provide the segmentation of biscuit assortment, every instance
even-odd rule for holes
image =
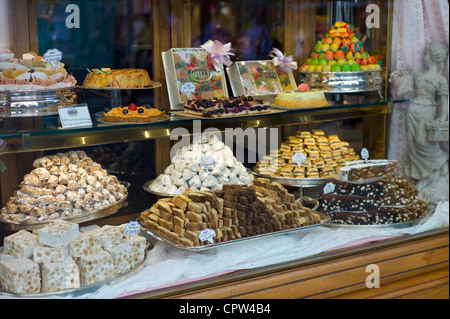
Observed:
[[[290,229],[320,223],[320,216],[308,208],[303,207],[301,203],[295,201],[295,197],[291,194],[280,184],[266,179],[260,178],[255,180],[252,186],[240,185],[223,185],[222,190],[210,191],[193,191],[187,188],[183,194],[170,198],[160,199],[155,205],[141,213],[139,220],[143,226],[162,235],[172,242],[182,246],[189,247],[207,245],[209,241],[201,241],[201,232],[209,229],[214,230],[215,235],[212,239],[214,243],[218,243],[277,231]]]
[[[69,151],[69,152],[46,156],[36,159],[33,164],[34,169],[25,176],[19,187],[0,212],[0,217],[2,221],[19,223],[23,222],[30,223],[70,217],[86,214],[107,208],[126,198],[128,194],[127,190],[118,180],[116,176],[110,174],[97,163],[87,156],[84,151]]]
[[[354,149],[350,147],[348,142],[341,141],[337,135],[332,135],[326,136],[322,130],[313,130],[312,132],[306,131],[298,131],[296,136],[291,136],[281,143],[279,149],[271,150],[269,155],[264,156],[256,165],[255,170],[258,174],[274,177],[297,178],[326,178],[334,174],[339,172],[340,167],[345,166],[348,161],[359,160],[359,155],[356,155]],[[297,153],[302,153],[306,155],[306,160],[300,164],[294,161],[293,156]]]

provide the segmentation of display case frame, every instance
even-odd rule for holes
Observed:
[[[131,298],[337,298],[366,298],[370,297],[391,298],[399,297],[448,298],[448,227],[416,235],[411,235],[351,248],[344,249],[286,263],[237,273],[131,296]],[[168,137],[174,128],[183,127],[192,133],[192,120],[182,119],[173,115],[169,121],[138,126],[132,125],[109,127],[95,126],[89,129],[46,131],[43,127],[42,118],[25,119],[18,122],[13,132],[0,132],[0,139],[7,141],[8,145],[0,154],[9,169],[1,175],[0,184],[3,203],[12,194],[34,159],[47,150],[108,144],[117,142],[155,140],[156,173],[162,172],[170,161],[169,150],[172,144]],[[383,145],[383,154],[387,154],[388,131],[391,112],[396,102],[388,98],[383,101],[367,101],[316,110],[297,110],[279,114],[236,119],[202,120],[203,128],[214,127],[223,130],[231,125],[243,128],[254,127],[282,127],[353,118],[364,118],[363,138],[369,145],[373,145],[381,126]],[[155,53],[178,47],[190,47],[190,1],[155,1],[153,5],[154,37],[153,46]],[[9,0],[11,49],[20,54],[30,51],[38,51],[36,0]],[[297,39],[301,30],[308,29],[315,16],[314,7],[309,5],[312,1],[300,0],[284,0],[284,39]],[[346,278],[356,272],[361,276],[367,263],[380,263],[389,262],[389,272],[385,274],[389,284],[379,291],[366,289],[362,280],[349,282]],[[170,106],[161,57],[156,54],[153,58],[154,73],[151,77],[162,84],[162,88],[154,92],[155,104]],[[309,33],[303,37],[305,51],[314,47],[314,34]],[[303,5],[306,9],[305,19],[296,19],[293,8]],[[129,220],[130,216],[105,218],[102,223],[119,223]],[[388,44],[392,43],[392,12],[389,12]],[[293,42],[286,41],[285,51],[294,52]],[[385,74],[390,74],[390,55],[388,55]],[[404,268],[396,268],[396,261],[403,262]],[[318,280],[323,282],[319,288],[312,287]],[[297,62],[303,60],[305,56],[297,56]],[[279,293],[286,288],[289,295]],[[383,87],[388,88],[388,76]],[[177,19],[164,19],[172,15]],[[393,1],[388,1],[391,9]]]

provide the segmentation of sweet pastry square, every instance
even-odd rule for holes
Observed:
[[[50,293],[57,292],[69,289],[73,289],[80,288],[81,285],[80,280],[80,271],[78,266],[70,256],[61,262],[51,262],[43,263],[41,268],[42,290],[43,293]]]
[[[67,258],[68,254],[68,246],[59,248],[51,247],[43,244],[39,244],[34,248],[33,255],[33,261],[36,263],[44,263],[61,262],[65,260]]]
[[[0,288],[5,291],[13,293],[23,294],[28,293],[39,293],[41,285],[39,265],[29,259],[17,258],[13,256],[4,254],[0,256]]]
[[[39,230],[39,243],[44,244],[51,247],[60,248],[68,246],[70,242],[78,237],[79,233],[79,225],[77,224],[61,220],[55,220],[50,223],[45,227]]]
[[[104,250],[102,250],[97,253],[90,255],[80,257],[78,263],[80,271],[81,285],[84,286],[99,282],[113,278],[116,274],[115,267],[112,259],[110,253]]]
[[[21,230],[9,236],[4,238],[4,248],[3,253],[11,255],[15,257],[24,259],[32,256],[34,248],[36,247],[39,241],[38,236],[29,232],[25,230]]]

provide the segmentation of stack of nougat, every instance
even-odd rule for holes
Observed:
[[[187,247],[207,245],[209,241],[203,241],[199,239],[200,232],[206,229],[213,229],[216,235],[213,239],[214,243],[224,242],[231,240],[320,223],[320,216],[316,213],[296,202],[294,195],[290,194],[283,186],[267,179],[260,178],[255,180],[252,186],[240,185],[224,185],[221,190],[211,191],[194,191],[187,189],[183,194],[170,198],[161,199],[154,205],[140,214],[140,221],[143,226],[162,235],[174,243]]]
[[[337,135],[329,135],[328,138],[322,130],[312,130],[312,132],[306,131],[298,131],[296,135],[288,137],[285,141],[283,141],[278,149],[271,150],[269,155],[264,156],[261,160],[257,162],[255,169],[257,173],[274,177],[297,178],[328,178],[333,174],[339,172],[340,167],[345,166],[348,161],[358,160],[359,156],[355,154],[354,148],[349,147],[349,142],[341,141]],[[295,153],[302,153],[306,155],[306,160],[299,166],[292,158]]]

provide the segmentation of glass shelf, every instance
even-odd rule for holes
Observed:
[[[34,118],[1,119],[0,138],[8,142],[7,147],[0,153],[2,154],[60,149],[99,145],[112,143],[144,140],[170,137],[171,132],[177,128],[186,128],[192,135],[193,123],[194,119],[172,114],[169,120],[145,124],[106,125],[95,120],[95,111],[91,115],[93,126],[88,128],[68,129],[61,129],[58,116],[53,116]],[[354,104],[336,104],[331,106],[318,108],[290,110],[279,113],[263,114],[230,118],[201,119],[201,129],[214,128],[222,131],[227,128],[274,127],[339,120],[343,119],[364,117],[390,113],[393,101],[380,101],[380,99],[372,99],[365,97]],[[22,121],[35,122],[32,129],[15,129],[25,125],[16,125]]]

